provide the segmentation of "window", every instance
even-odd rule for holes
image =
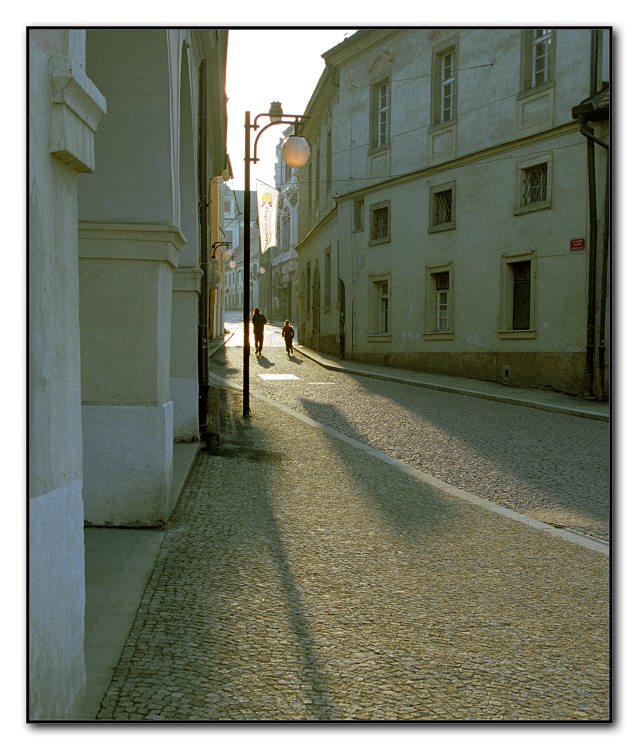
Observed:
[[[548,82],[550,78],[551,46],[551,29],[533,29],[532,66],[532,86],[535,87]]]
[[[535,261],[533,253],[523,255],[503,258],[502,281],[502,322],[499,334],[502,338],[534,338],[534,299],[535,295],[534,282],[534,265]]]
[[[330,246],[325,250],[324,295],[324,310],[329,312],[331,303],[331,250]]]
[[[320,155],[320,151],[319,140],[315,152],[315,184],[314,199],[316,202],[319,198],[320,192],[320,166],[321,162]]]
[[[430,195],[430,213],[429,232],[434,232],[447,230],[455,228],[455,183],[450,183],[431,188]]]
[[[376,337],[384,336],[386,337],[390,335],[390,307],[389,276],[371,277],[370,335]]]
[[[371,207],[370,220],[370,244],[382,243],[390,241],[390,205],[387,201],[386,203]]]
[[[515,213],[521,213],[551,207],[550,181],[551,173],[549,157],[542,161],[526,162],[518,164],[517,181],[517,197]]]
[[[531,263],[529,260],[510,264],[512,275],[513,291],[512,314],[512,330],[526,330],[530,329],[531,274]]]
[[[449,272],[443,272],[435,275],[436,297],[436,332],[448,332],[449,328]]]
[[[359,232],[363,231],[364,227],[364,197],[360,198],[356,198],[353,202],[353,232]]]
[[[522,192],[520,206],[526,206],[546,200],[547,180],[547,164],[540,164],[522,170]]]
[[[332,132],[330,129],[327,131],[326,146],[326,192],[330,192],[332,188]]]
[[[373,85],[371,91],[371,149],[378,149],[385,148],[388,146],[390,137],[390,90],[388,78]]]
[[[552,29],[537,28],[524,30],[523,35],[522,76],[522,89],[526,90],[544,86],[552,82],[554,75],[554,33]]]
[[[453,121],[456,116],[457,110],[457,45],[449,43],[445,48],[435,51],[433,62],[432,91],[432,107],[431,114],[432,124],[436,126],[444,125]]]
[[[451,51],[442,55],[440,74],[440,121],[444,122],[453,118],[454,97],[454,85],[455,81],[454,68],[454,53]]]
[[[426,268],[426,324],[425,337],[437,339],[453,339],[452,312],[452,264],[442,266]]]

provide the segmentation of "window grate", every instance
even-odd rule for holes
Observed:
[[[522,206],[525,206],[545,201],[547,193],[547,164],[541,164],[522,170],[523,176]]]
[[[371,236],[372,240],[386,239],[389,235],[389,210],[387,206],[385,206],[373,210],[372,215],[372,221]]]
[[[434,219],[433,224],[438,225],[447,224],[452,222],[452,189],[448,189],[434,194]]]

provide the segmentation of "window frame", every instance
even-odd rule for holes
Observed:
[[[434,233],[452,230],[456,228],[456,181],[449,182],[429,187],[429,218],[428,233]],[[447,191],[451,191],[451,221],[442,223],[435,224],[437,196]]]
[[[554,85],[555,79],[556,57],[556,30],[551,28],[548,35],[549,58],[547,68],[547,75],[546,80],[538,83],[535,81],[534,70],[536,40],[534,34],[540,29],[532,28],[522,30],[520,74],[520,94],[527,94],[545,89]]]
[[[552,208],[552,155],[548,153],[542,155],[538,155],[533,158],[519,161],[516,165],[516,188],[514,214],[519,215]],[[542,165],[546,165],[546,190],[545,199],[543,200],[525,204],[523,202],[526,175],[531,170]]]
[[[369,332],[368,337],[370,341],[392,341],[391,328],[391,275],[389,271],[388,273],[369,275]],[[385,317],[386,323],[386,330],[383,330],[381,323],[383,317]],[[383,292],[385,286],[385,295]]]
[[[332,274],[332,269],[331,244],[325,248],[324,255],[324,312],[329,312],[331,308],[331,296]]]
[[[369,153],[375,153],[384,151],[390,148],[391,138],[391,115],[392,111],[391,90],[391,79],[390,74],[388,74],[371,82],[370,89],[370,122]],[[384,143],[380,142],[380,115],[382,111],[385,112],[385,138]],[[386,87],[386,106],[382,108],[379,101],[382,87]]]
[[[390,243],[391,239],[391,204],[390,199],[373,204],[369,208],[369,246]],[[387,212],[387,231],[386,235],[378,237],[373,237],[373,232],[375,225],[375,212],[386,208]]]
[[[352,231],[355,233],[363,232],[365,228],[365,200],[363,196],[353,199],[352,206],[353,206],[352,223]]]
[[[457,120],[458,111],[459,81],[459,37],[447,40],[433,48],[431,68],[433,72],[431,80],[431,129],[445,128],[455,124]],[[447,118],[443,119],[444,114],[443,110],[445,86],[450,86],[451,109],[450,114]],[[452,55],[452,68],[451,75],[444,80],[445,70],[444,61],[448,55]]]
[[[426,267],[425,292],[425,327],[424,338],[431,340],[452,340],[454,336],[454,306],[453,302],[454,286],[453,263],[435,265]],[[440,330],[438,323],[438,305],[439,291],[437,287],[437,278],[443,274],[448,274],[448,285],[447,289],[448,299],[447,321],[448,325],[447,330]]]
[[[535,321],[536,307],[535,303],[536,293],[536,256],[534,251],[513,255],[502,255],[501,264],[501,305],[500,326],[498,332],[498,338],[509,339],[527,339],[536,338],[536,328]],[[514,329],[513,324],[515,287],[514,268],[519,263],[529,263],[530,268],[529,291],[529,327]]]

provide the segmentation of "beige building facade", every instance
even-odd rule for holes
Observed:
[[[592,170],[588,165],[588,138],[572,113],[573,107],[608,85],[610,74],[610,29],[375,29],[359,31],[324,55],[326,68],[308,105],[302,131],[311,144],[313,157],[300,174],[300,222],[298,324],[301,344],[351,359],[532,387],[545,387],[583,396],[589,389],[586,343],[596,326],[601,367],[595,368],[589,395],[607,398],[609,349],[606,265],[605,177],[608,157],[608,118],[603,116],[586,124],[596,141]],[[595,284],[588,283],[593,267]]]
[[[29,143],[29,680],[31,720],[73,718],[83,698],[85,672],[83,648],[85,592],[83,526],[161,527],[169,519],[175,500],[172,488],[174,442],[199,440],[202,417],[202,370],[210,327],[218,327],[222,316],[210,294],[219,282],[219,271],[211,266],[211,244],[220,235],[216,191],[226,169],[226,102],[224,92],[227,31],[212,29],[28,29]]]

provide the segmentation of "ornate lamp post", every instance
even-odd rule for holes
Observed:
[[[281,124],[293,124],[297,126],[300,120],[305,119],[303,115],[284,114],[280,102],[272,102],[269,112],[256,115],[252,123],[250,112],[245,111],[245,162],[244,217],[243,221],[244,233],[244,270],[243,283],[244,303],[243,307],[244,327],[243,358],[243,418],[250,417],[249,390],[249,370],[250,348],[249,337],[250,311],[250,174],[251,162],[257,163],[257,144],[263,132],[274,125]],[[310,147],[306,139],[296,133],[296,128],[294,134],[286,138],[282,146],[282,157],[287,165],[293,168],[304,167],[310,156]],[[258,119],[268,117],[270,122],[259,129]],[[251,157],[251,130],[258,130],[253,146]]]

